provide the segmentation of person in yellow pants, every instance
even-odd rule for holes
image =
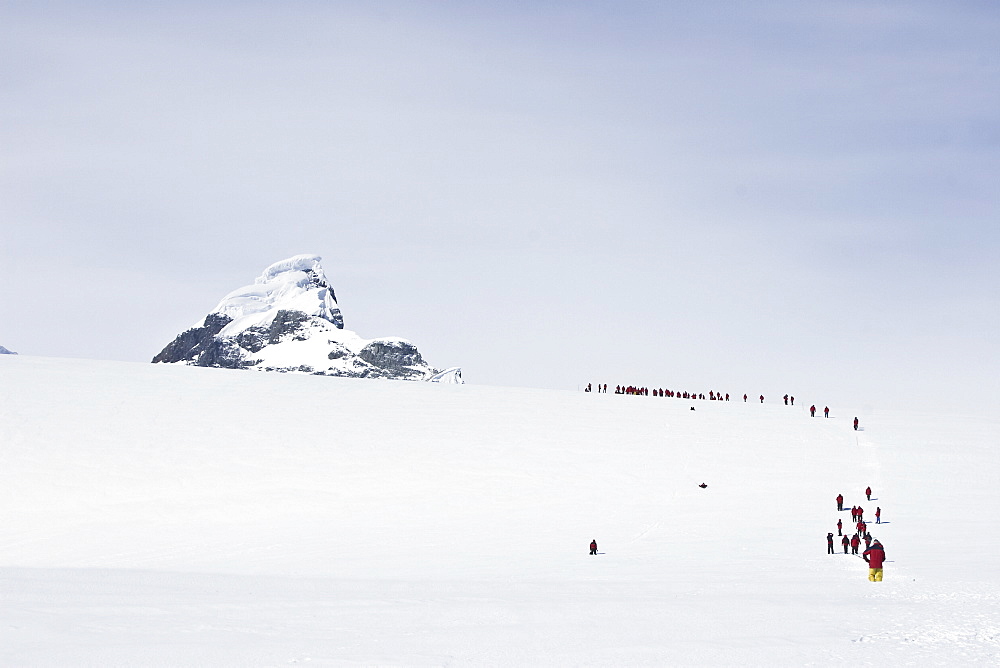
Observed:
[[[883,579],[883,563],[885,559],[885,553],[882,544],[876,539],[869,548],[865,550],[862,556],[869,565],[869,580],[873,582],[881,582]]]

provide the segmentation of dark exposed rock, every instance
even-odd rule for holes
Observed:
[[[0,346],[0,354],[5,354],[16,355],[19,354],[15,352],[5,348],[6,347]]]
[[[340,359],[351,355],[351,352],[343,346],[335,342],[329,342],[334,346],[327,355],[328,359],[333,360]]]
[[[243,360],[241,349],[232,338],[218,338],[212,341],[198,356],[195,362],[196,366],[203,366],[236,369],[244,368],[249,365]]]
[[[164,362],[169,363],[198,360],[215,344],[215,336],[227,325],[232,321],[231,317],[218,313],[212,313],[206,317],[203,326],[192,328],[180,334],[157,355],[153,358],[152,363]],[[208,353],[208,359],[219,358],[219,352]],[[199,361],[195,364],[199,365],[203,364]]]
[[[360,358],[381,370],[388,371],[391,376],[424,376],[423,372],[409,368],[416,366],[426,366],[416,346],[408,342],[396,340],[376,340],[365,346],[359,353]]]
[[[268,344],[269,340],[269,329],[261,326],[248,327],[234,338],[240,347],[252,353],[258,352]]]
[[[278,311],[273,320],[268,333],[268,343],[280,343],[286,335],[294,335],[293,340],[306,340],[306,336],[300,333],[304,324],[310,320],[310,316],[301,311],[283,309]],[[340,328],[342,328],[342,318]]]

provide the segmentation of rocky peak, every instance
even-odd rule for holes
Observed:
[[[268,266],[253,284],[228,293],[209,314],[192,328],[180,334],[153,359],[153,363],[177,363],[191,365],[356,377],[374,377],[442,382],[441,372],[426,363],[415,346],[407,340],[391,337],[366,340],[346,328],[332,288],[316,255],[298,255]],[[448,373],[446,382],[462,382],[460,373]]]

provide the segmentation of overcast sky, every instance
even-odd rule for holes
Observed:
[[[322,255],[348,328],[368,337],[409,337],[435,367],[461,366],[471,383],[574,389],[587,382],[634,383],[707,391],[798,394],[800,401],[881,406],[969,398],[996,407],[1000,383],[1000,5],[991,2],[356,2],[5,2],[0,18],[0,344],[23,354],[145,361],[270,263],[301,252]]]

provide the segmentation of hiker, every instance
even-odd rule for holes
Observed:
[[[857,522],[857,508],[856,506],[852,506],[851,512],[852,518],[852,522]]]
[[[852,550],[852,554],[858,554],[859,545],[861,541],[857,533],[852,536],[850,543]]]
[[[877,507],[875,512],[876,524],[880,524],[880,517],[881,511],[880,507]]]
[[[596,539],[593,539],[590,545],[590,555],[596,555],[597,553],[597,546]]]
[[[837,504],[837,510],[839,511],[843,511],[843,496],[842,494],[838,494],[836,498]]]
[[[870,548],[866,549],[862,556],[869,565],[869,580],[873,582],[881,582],[883,579],[883,563],[885,559],[884,549],[880,542],[876,539]]]
[[[855,417],[854,419],[853,426],[854,424],[854,429],[856,432],[859,428],[859,421],[857,417]]]
[[[829,407],[825,407],[824,410],[824,416],[825,418],[829,418]]]
[[[844,554],[848,554],[848,550],[850,543],[849,539],[845,534],[842,539],[842,543],[844,551]]]
[[[815,413],[816,409],[815,405],[812,405],[809,410],[810,410],[810,415],[811,417],[815,417]]]
[[[838,536],[844,535],[842,533],[842,520],[838,519],[837,525],[838,531]]]
[[[870,547],[872,540],[870,533],[866,532],[864,535],[863,539],[865,543],[866,550]]]
[[[828,554],[834,554],[833,536],[832,532],[827,534],[828,550]]]
[[[868,486],[865,491],[866,497],[869,502],[871,498],[872,491],[870,486]]]

